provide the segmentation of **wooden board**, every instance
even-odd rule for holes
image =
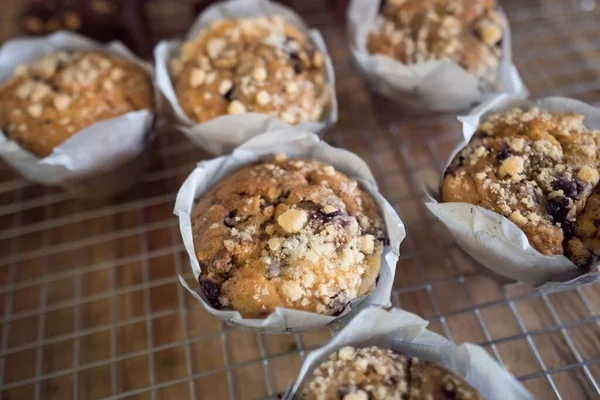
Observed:
[[[187,257],[182,248],[175,219],[172,215],[174,194],[196,162],[207,157],[179,134],[169,129],[161,133],[152,147],[154,155],[152,166],[133,190],[112,202],[75,200],[61,190],[28,183],[2,163],[0,173],[0,399],[92,399],[103,398],[154,399],[258,399],[281,393],[295,376],[305,353],[331,337],[327,330],[298,335],[260,335],[225,327],[202,310],[177,282],[178,272],[189,277]],[[359,153],[373,170],[384,194],[400,213],[408,230],[396,276],[393,303],[430,319],[432,329],[458,342],[469,341],[481,344],[523,382],[539,399],[591,399],[600,397],[600,285],[543,296],[524,285],[503,286],[507,281],[486,271],[465,255],[423,207],[422,184],[436,182],[438,174],[460,134],[453,116],[413,117],[382,99],[371,96],[353,68],[347,50],[343,22],[319,0],[297,0],[293,2],[310,24],[322,30],[335,63],[341,120],[325,137],[332,144]],[[568,95],[597,105],[600,100],[600,12],[581,8],[594,2],[569,0],[503,1],[513,27],[514,58],[533,96]],[[191,22],[192,17],[183,3],[157,0],[150,4],[155,39],[176,36]],[[14,18],[23,2],[15,0],[1,0],[0,40],[15,35]]]

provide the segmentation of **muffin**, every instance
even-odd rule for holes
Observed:
[[[382,252],[387,241],[383,223],[376,204],[369,194],[359,188],[356,181],[350,179],[331,166],[313,160],[287,159],[282,155],[271,161],[263,161],[243,168],[223,179],[198,200],[191,212],[192,233],[195,252],[201,271],[199,278],[200,287],[213,307],[238,310],[244,318],[262,318],[281,307],[329,315],[338,315],[350,301],[367,294],[374,289],[379,272]]]
[[[381,54],[393,58],[406,65],[423,63],[428,61],[447,60],[453,61],[478,78],[481,85],[489,89],[495,89],[502,52],[502,41],[506,23],[503,17],[496,9],[496,2],[492,0],[382,0],[382,5],[375,29],[369,36],[367,42],[367,50],[372,54]]]
[[[326,84],[324,55],[316,49],[307,36],[296,27],[278,16],[232,19],[219,21],[200,31],[196,37],[183,44],[179,56],[170,62],[170,71],[179,104],[188,117],[200,124],[223,115],[251,112],[276,115],[286,123],[293,124],[321,121],[330,101]]]
[[[491,115],[478,129],[466,147],[456,155],[447,169],[442,183],[441,198],[443,202],[463,202],[483,207],[507,217],[525,233],[531,245],[544,255],[565,255],[578,266],[587,268],[600,259],[600,249],[596,225],[600,219],[600,195],[595,188],[599,181],[598,158],[600,132],[588,129],[584,123],[584,116],[570,112],[554,113],[538,108],[523,110],[515,108],[507,112]]]
[[[331,355],[314,370],[298,397],[304,400],[369,400],[407,399],[416,400],[482,400],[481,395],[460,377],[448,370],[433,363],[406,356],[385,348],[373,347],[356,348],[347,345]]]
[[[7,137],[17,142],[23,148],[40,157],[48,156],[54,149],[79,131],[98,122],[120,116],[133,111],[154,108],[154,100],[152,80],[148,73],[135,64],[104,53],[93,51],[62,51],[50,54],[27,66],[22,65],[17,68],[13,77],[0,88],[0,128]]]

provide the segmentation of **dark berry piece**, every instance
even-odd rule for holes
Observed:
[[[499,151],[498,149],[497,157],[498,161],[502,161],[506,159],[512,155],[509,149],[509,148],[508,144],[504,143],[500,149]]]
[[[304,69],[304,66],[302,61],[298,53],[292,51],[289,55],[290,63],[296,73],[296,74],[300,74]]]
[[[200,278],[199,280],[200,286],[202,290],[206,296],[210,304],[215,308],[221,308],[222,306],[219,300],[220,293],[220,289],[218,285],[213,281],[209,279],[204,279]]]
[[[226,100],[230,102],[233,100],[233,94],[235,86],[233,84],[232,87],[223,95]]]
[[[348,395],[357,391],[357,387],[353,385],[341,385],[339,389],[338,390],[338,398],[341,400],[343,399]]]
[[[547,205],[548,207],[548,214],[551,216],[554,223],[563,223],[570,209],[571,205],[571,201],[566,197],[556,197],[549,200]]]
[[[596,265],[600,259],[600,257],[592,253],[591,252],[587,259],[585,264],[585,268],[591,268],[591,267]]]
[[[483,131],[479,130],[475,132],[472,138],[472,140],[475,139],[483,139],[488,137],[491,135]],[[474,103],[475,107],[477,104],[478,103]]]
[[[232,228],[236,226],[237,224],[235,220],[235,218],[237,214],[237,210],[232,210],[224,220],[224,225],[230,228]]]
[[[564,179],[566,178],[557,178],[552,184],[552,188],[555,190],[562,190],[566,197],[574,198],[578,195],[579,191],[578,185],[575,181]]]
[[[326,223],[330,221],[335,217],[342,215],[342,212],[339,210],[337,210],[333,212],[328,214],[321,211],[316,211],[312,214],[312,218],[322,223]]]
[[[575,221],[569,220],[562,222],[561,227],[563,232],[564,240],[567,240],[571,238],[575,235],[576,229]]]

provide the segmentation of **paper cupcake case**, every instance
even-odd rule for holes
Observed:
[[[370,305],[390,306],[390,299],[400,244],[405,236],[404,225],[395,211],[379,192],[373,176],[367,165],[356,155],[348,151],[331,147],[319,139],[315,134],[297,129],[291,128],[265,133],[256,137],[234,150],[232,154],[201,162],[186,180],[178,192],[174,212],[179,217],[179,224],[185,248],[188,254],[195,282],[191,288],[180,275],[180,282],[209,313],[228,324],[263,332],[280,333],[291,332],[301,332],[324,327],[338,321],[350,319],[356,311]],[[233,172],[260,159],[278,154],[283,153],[289,156],[316,160],[333,165],[337,169],[357,181],[362,188],[371,194],[376,202],[384,221],[390,242],[383,251],[380,271],[375,290],[369,294],[350,303],[339,316],[330,316],[284,308],[279,308],[264,319],[253,319],[243,318],[238,311],[216,309],[212,307],[199,287],[198,280],[200,268],[194,249],[190,216],[195,200],[199,198],[216,183]]]
[[[588,271],[578,267],[563,255],[549,256],[544,255],[531,246],[524,232],[511,221],[500,214],[481,207],[465,203],[439,203],[439,194],[432,190],[427,207],[450,231],[458,245],[484,266],[506,277],[532,285],[543,291],[549,292],[573,288],[583,284],[600,280],[600,267],[596,265]],[[505,111],[515,107],[527,109],[536,106],[555,112],[575,112],[585,116],[584,124],[591,129],[600,129],[600,110],[576,100],[558,97],[549,97],[534,101],[503,94],[489,100],[474,110],[468,115],[457,118],[461,121],[464,141],[455,149],[447,164],[448,165],[457,153],[465,147],[479,126],[489,114]],[[440,183],[443,178],[443,173],[440,178]]]
[[[377,346],[432,362],[447,368],[463,378],[479,392],[485,400],[528,400],[533,399],[532,395],[511,375],[496,362],[482,347],[467,343],[457,346],[443,337],[426,329],[428,322],[414,314],[395,308],[388,311],[377,307],[371,307],[363,310],[326,345],[310,353],[305,359],[298,377],[294,384],[283,396],[284,400],[297,399],[313,370],[331,354],[345,346],[363,347]]]
[[[16,142],[10,139],[0,130],[0,157],[29,180],[48,185],[63,187],[79,196],[86,197],[104,197],[123,191],[136,182],[146,163],[146,155],[144,151],[151,138],[156,119],[155,110],[139,110],[111,119],[98,122],[76,133],[63,143],[55,148],[49,156],[41,158],[24,149]],[[90,50],[101,51],[135,63],[146,71],[152,79],[153,71],[151,65],[138,58],[119,42],[113,42],[103,45],[76,34],[65,32],[60,32],[40,38],[21,38],[7,41],[0,50],[0,83],[4,82],[12,77],[15,69],[18,65],[31,63],[47,54],[61,50]],[[155,95],[155,103],[158,108],[158,96]]]
[[[476,76],[469,73],[455,62],[448,60],[432,61],[411,65],[406,65],[395,59],[381,54],[370,54],[366,46],[367,40],[374,27],[380,8],[382,0],[351,0],[347,12],[349,44],[352,57],[359,72],[368,84],[370,89],[401,105],[415,110],[432,111],[453,111],[466,110],[498,93],[482,90]],[[499,91],[526,98],[528,93],[512,60],[510,25],[506,24],[502,45],[503,55],[498,74]]]
[[[249,139],[267,131],[286,129],[292,127],[274,115],[255,113],[249,113],[234,115],[223,115],[203,123],[197,123],[187,116],[179,104],[172,82],[168,66],[170,61],[178,55],[182,44],[181,40],[161,41],[154,50],[157,84],[174,111],[177,121],[178,129],[194,143],[212,154],[219,155],[229,152]],[[330,105],[322,122],[301,123],[294,127],[321,135],[338,120],[338,107],[335,91],[334,69],[324,41],[319,31],[308,28],[299,15],[286,7],[267,0],[233,0],[225,2],[220,2],[209,7],[199,15],[186,36],[186,40],[195,38],[199,31],[209,26],[213,22],[225,19],[267,16],[281,16],[288,22],[301,29],[312,41],[315,46],[324,56],[326,76],[329,90]]]

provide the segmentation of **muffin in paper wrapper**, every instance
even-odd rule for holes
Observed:
[[[363,347],[377,346],[435,363],[452,371],[463,378],[480,393],[485,400],[533,400],[532,395],[509,373],[498,364],[482,347],[467,343],[457,346],[445,338],[426,329],[428,322],[416,315],[399,309],[393,308],[388,311],[377,307],[370,307],[359,312],[353,320],[347,325],[326,345],[310,353],[305,359],[296,382],[284,396],[284,400],[291,400],[299,397],[304,385],[310,377],[313,370],[331,354],[345,346]]]
[[[146,163],[146,155],[144,151],[152,135],[156,115],[155,110],[138,110],[110,119],[98,122],[76,133],[54,149],[50,155],[42,158],[24,149],[16,142],[10,139],[0,130],[0,157],[29,180],[48,185],[62,186],[76,195],[87,197],[106,197],[123,191],[136,182]],[[37,38],[20,38],[7,41],[0,50],[0,84],[11,78],[18,65],[31,63],[47,54],[61,50],[91,50],[104,52],[136,64],[146,71],[152,80],[153,72],[151,65],[138,58],[120,42],[112,42],[106,45],[95,42],[77,34],[65,32],[58,32],[49,36]],[[158,97],[155,92],[155,109],[158,107]]]
[[[389,306],[400,244],[405,236],[404,225],[393,208],[379,192],[373,176],[367,165],[356,154],[329,146],[312,133],[293,128],[264,133],[250,140],[234,150],[232,154],[201,162],[185,181],[178,192],[174,212],[178,217],[183,242],[189,257],[196,284],[192,289],[180,275],[180,280],[183,285],[203,306],[207,311],[217,318],[233,325],[270,333],[301,332],[324,327],[343,318],[350,318],[351,314],[368,305]],[[264,319],[255,319],[243,318],[238,311],[216,309],[211,306],[198,284],[200,267],[195,254],[190,215],[196,199],[198,199],[220,180],[245,166],[264,158],[270,157],[283,152],[290,158],[301,158],[312,159],[332,165],[341,172],[356,180],[362,189],[368,192],[376,203],[386,227],[386,233],[390,241],[383,251],[379,275],[375,289],[367,295],[352,301],[339,316],[331,316],[285,308],[278,308]]]
[[[459,246],[486,267],[503,276],[535,286],[541,290],[549,292],[567,289],[600,280],[599,266],[595,265],[588,271],[578,267],[563,255],[546,256],[531,246],[524,232],[507,218],[493,211],[467,203],[438,203],[439,195],[431,192],[427,207],[450,231]],[[545,98],[535,101],[522,99],[506,94],[502,94],[490,99],[472,111],[469,115],[458,118],[462,124],[464,141],[454,150],[448,162],[448,166],[455,155],[465,147],[481,123],[491,114],[508,110],[515,107],[526,109],[536,106],[554,112],[575,112],[585,116],[584,123],[590,129],[600,129],[600,110],[573,99],[554,97]]]
[[[381,5],[382,0],[351,0],[347,13],[350,51],[357,68],[372,90],[403,106],[416,110],[425,110],[437,112],[466,110],[496,93],[482,89],[476,76],[468,72],[452,60],[429,61],[417,64],[406,65],[395,59],[381,54],[370,54],[366,47],[368,36],[374,29]],[[498,91],[520,96],[526,98],[528,93],[512,60],[510,27],[504,13],[503,17],[507,21],[502,42],[503,55],[498,72]]]
[[[157,84],[174,111],[179,130],[187,136],[192,142],[213,154],[218,155],[232,151],[235,147],[255,136],[271,130],[278,130],[292,127],[274,115],[255,113],[247,113],[232,115],[223,115],[202,123],[198,123],[187,116],[179,104],[169,71],[169,61],[179,55],[182,44],[181,40],[161,41],[154,50]],[[209,7],[199,15],[186,36],[185,41],[195,38],[199,31],[209,26],[213,22],[225,19],[267,16],[280,16],[303,31],[323,55],[328,89],[329,104],[325,111],[321,122],[307,122],[296,125],[295,127],[321,135],[325,130],[336,122],[338,117],[338,107],[335,91],[334,69],[324,41],[319,31],[307,27],[300,16],[285,6],[266,0],[233,0],[217,3]]]

